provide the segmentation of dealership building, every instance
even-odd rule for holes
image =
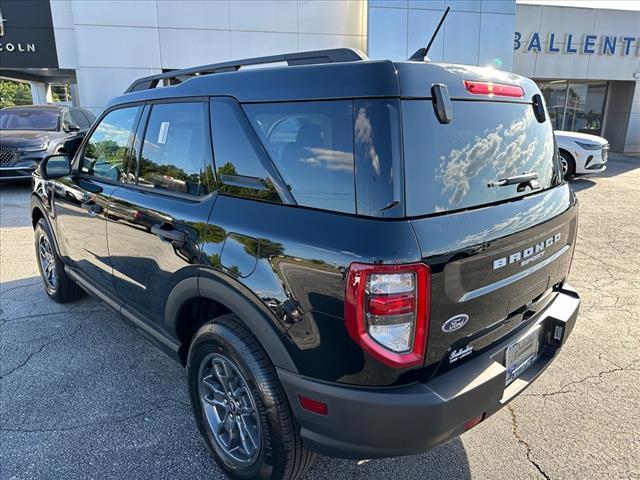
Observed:
[[[70,84],[71,102],[99,113],[111,98],[122,93],[136,78],[175,69],[235,59],[281,53],[347,46],[364,51],[372,59],[404,60],[426,43],[447,5],[452,8],[428,55],[432,61],[486,65],[528,76],[536,81],[543,92],[555,128],[601,135],[608,139],[614,152],[640,153],[640,11],[535,5],[506,0],[255,0],[186,1],[152,0],[117,2],[94,0],[0,0],[0,77],[30,82],[34,104],[51,100],[50,85]]]

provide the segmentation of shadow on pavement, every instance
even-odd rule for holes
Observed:
[[[596,182],[590,179],[586,178],[575,178],[570,180],[570,183],[574,191],[578,192],[581,191],[586,190],[596,185]]]
[[[593,178],[608,178],[629,172],[633,170],[640,169],[640,157],[634,157],[612,154],[607,163],[607,169],[603,172],[594,176]]]
[[[439,480],[443,479],[452,480],[471,480],[471,475],[466,451],[459,437],[424,454],[404,457],[390,458],[359,462],[319,456],[312,470],[305,476],[303,480],[346,479],[380,479],[397,480],[404,479]]]
[[[155,479],[196,478],[221,479],[225,478],[204,446],[192,417],[184,369],[157,349],[88,295],[76,302],[62,305],[51,301],[45,294],[39,277],[33,276],[0,284],[0,457],[4,458],[3,471],[7,478],[151,478]],[[421,455],[360,462],[320,457],[304,480],[335,479],[446,479],[467,480],[471,478],[467,456],[460,438]]]

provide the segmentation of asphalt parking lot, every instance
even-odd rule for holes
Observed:
[[[48,300],[39,281],[29,217],[29,185],[0,185],[0,479],[131,479],[224,478],[211,460],[192,420],[184,370],[90,297],[64,307]],[[613,479],[640,479],[640,187],[640,158],[613,160],[603,176],[573,181],[580,200],[580,230],[570,281],[580,291],[583,300],[580,319],[565,349],[540,379],[512,404],[461,437],[428,453],[410,457],[362,462],[320,458],[307,479]]]

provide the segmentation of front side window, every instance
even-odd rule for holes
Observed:
[[[211,176],[212,163],[208,127],[208,113],[207,104],[199,102],[157,104],[152,107],[143,143],[138,185],[192,195],[206,195],[210,190],[207,178]]]
[[[298,204],[306,206],[347,213],[355,213],[354,159],[353,144],[353,101],[296,102],[243,105],[248,117],[288,188]]]
[[[85,174],[113,181],[124,183],[135,183],[135,160],[128,150],[131,141],[136,118],[141,107],[135,106],[111,111],[103,118],[86,143],[81,158],[80,171]]]

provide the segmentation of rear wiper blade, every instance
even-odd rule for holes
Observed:
[[[529,173],[525,173],[489,182],[487,185],[489,188],[496,187],[506,186],[511,185],[530,185],[532,189],[538,188],[538,182],[534,182],[538,178],[538,174],[535,172],[531,172]]]

